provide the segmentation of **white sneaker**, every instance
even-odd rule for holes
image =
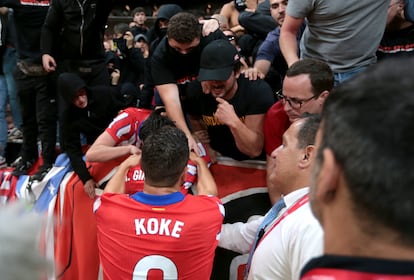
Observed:
[[[19,165],[22,160],[22,156],[20,156],[16,158],[10,165],[11,167],[15,167]]]
[[[0,168],[6,167],[7,165],[6,159],[2,156],[0,156]]]
[[[21,130],[15,127],[11,129],[10,129],[8,133],[8,140],[11,141],[22,140],[23,136],[23,134]]]

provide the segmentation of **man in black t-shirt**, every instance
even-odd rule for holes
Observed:
[[[169,118],[176,122],[177,127],[183,130],[188,137],[190,149],[198,151],[198,147],[186,123],[182,109],[180,97],[182,98],[188,83],[196,79],[199,68],[200,55],[203,48],[212,41],[221,38],[226,39],[225,35],[218,29],[218,23],[215,31],[205,36],[203,35],[204,31],[203,27],[195,16],[189,13],[182,12],[175,15],[170,19],[167,31],[167,36],[162,39],[156,49],[152,57],[151,70],[155,85],[164,105]]]
[[[265,82],[261,80],[252,81],[240,76],[240,63],[237,49],[227,40],[216,40],[205,47],[201,54],[200,69],[198,80],[190,84],[187,89],[186,109],[189,113],[193,129],[202,142],[209,142],[211,148],[223,155],[237,160],[256,159],[264,159],[263,148],[264,144],[263,125],[265,114],[270,106],[275,102],[270,86]],[[208,131],[208,135],[200,131]],[[209,156],[215,157],[214,153]]]

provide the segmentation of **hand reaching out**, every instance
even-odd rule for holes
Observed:
[[[265,75],[256,68],[252,67],[254,68],[249,68],[247,69],[243,72],[244,76],[250,80],[264,79]]]
[[[220,26],[219,25],[218,20],[214,19],[210,19],[208,20],[201,20],[200,23],[203,24],[202,31],[202,36],[207,36],[211,33],[212,33],[218,29],[219,29]]]
[[[197,130],[199,131],[195,131],[194,134],[199,141],[204,144],[208,144],[210,143],[210,139],[208,133],[208,131],[206,130]]]
[[[188,141],[189,150],[194,152],[198,155],[202,155],[202,152],[199,147],[196,140],[194,138],[191,134],[186,134]]]

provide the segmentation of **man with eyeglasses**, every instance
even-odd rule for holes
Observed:
[[[288,2],[288,0],[270,0],[270,12],[272,17],[279,24],[275,29],[268,33],[266,38],[261,45],[257,53],[256,59],[252,68],[247,69],[244,73],[246,77],[252,80],[256,80],[257,78],[264,79],[270,84],[273,90],[279,90],[284,76],[288,67],[280,49],[279,42],[280,30],[285,18],[285,13]],[[306,25],[304,23],[297,34],[297,39],[299,42]]]
[[[282,136],[292,122],[300,118],[303,113],[320,113],[325,100],[333,88],[334,80],[333,73],[329,66],[324,62],[313,59],[303,59],[295,63],[287,70],[282,89],[276,93],[279,100],[267,112],[264,123],[265,149],[268,158],[273,150],[282,144]]]

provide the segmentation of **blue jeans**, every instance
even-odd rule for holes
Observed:
[[[405,15],[406,20],[413,22],[414,22],[414,1],[412,0],[405,0],[404,17]]]
[[[7,94],[8,95],[7,91],[7,87],[5,78],[2,74],[0,77],[0,156],[4,156],[7,144],[8,130],[8,126],[6,118]]]
[[[363,71],[369,67],[367,66],[361,66],[363,67],[358,67],[346,72],[338,73],[339,72],[334,72],[334,85],[335,87],[339,85],[341,83],[349,79],[355,75]]]
[[[22,124],[22,119],[20,106],[17,94],[16,89],[15,81],[13,76],[13,72],[16,66],[16,50],[11,47],[7,47],[3,56],[3,71],[7,86],[8,97],[8,101],[10,105],[13,121],[15,127],[20,129]]]

